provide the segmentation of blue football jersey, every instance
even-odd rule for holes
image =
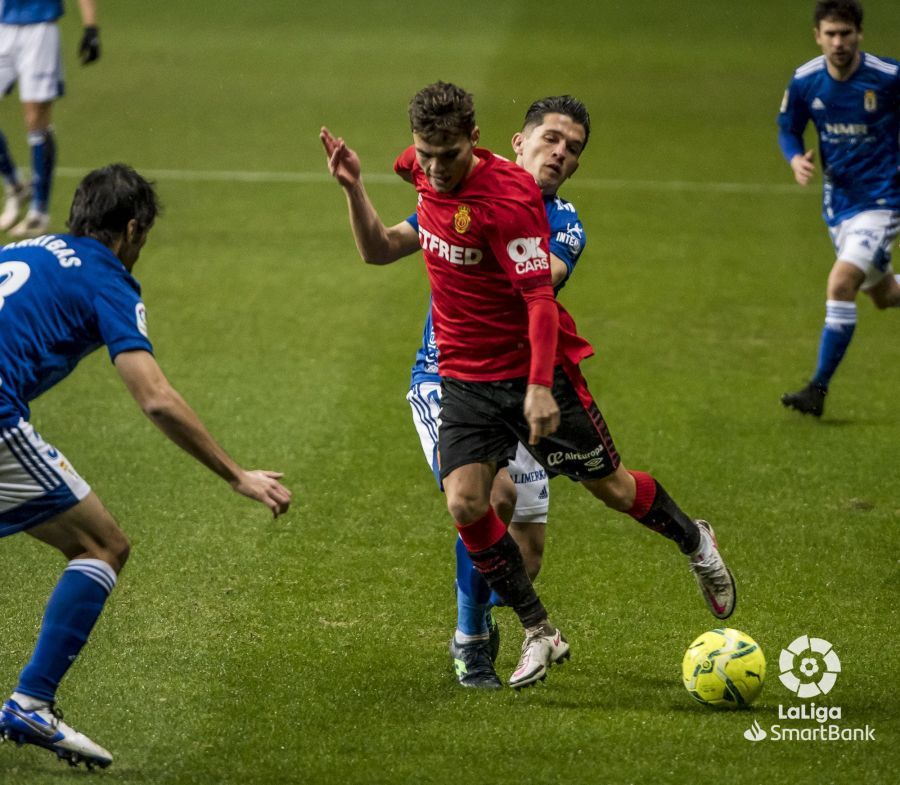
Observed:
[[[63,15],[63,0],[0,0],[0,23],[15,25],[27,25],[54,21]]]
[[[153,350],[147,335],[145,310],[140,294],[140,286],[109,248],[94,239],[67,235],[47,235],[5,246],[0,252],[0,421],[3,426],[17,423],[19,418],[29,419],[29,402],[66,377],[83,357],[105,344],[112,359],[125,350]]]
[[[557,196],[544,196],[543,198],[550,228],[550,252],[556,256],[566,265],[567,271],[565,278],[555,287],[557,292],[562,288],[571,275],[584,248],[586,240],[584,229],[573,204]],[[423,332],[422,344],[417,351],[415,363],[412,369],[411,386],[424,382],[440,383],[438,364],[438,351],[432,324],[431,307],[430,302]],[[418,232],[418,217],[414,214],[405,219]]]
[[[847,81],[838,81],[829,76],[824,56],[817,57],[796,70],[785,94],[778,118],[782,147],[788,161],[797,152],[802,152],[802,133],[811,119],[817,130],[824,183],[823,194],[823,216],[828,226],[834,226],[860,212],[875,209],[900,209],[900,146],[897,141],[900,130],[900,63],[890,58],[880,58],[861,52],[860,66]]]

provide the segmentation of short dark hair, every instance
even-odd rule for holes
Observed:
[[[475,117],[474,100],[472,95],[454,84],[438,81],[424,88],[414,95],[409,104],[409,117],[411,130],[426,139],[439,135],[470,135],[475,127]]]
[[[824,19],[833,18],[851,24],[858,30],[862,30],[863,10],[861,3],[856,0],[818,0],[814,10],[814,21],[816,28]]]
[[[590,135],[590,115],[584,103],[571,95],[547,96],[531,104],[526,113],[523,123],[523,131],[532,126],[540,125],[547,114],[556,113],[565,115],[584,127],[585,131],[584,147],[586,145]]]
[[[135,220],[143,232],[150,228],[161,211],[161,206],[152,183],[144,178],[127,164],[115,163],[92,171],[84,177],[78,186],[74,195],[67,224],[73,235],[91,237],[109,246],[125,233],[129,221]]]

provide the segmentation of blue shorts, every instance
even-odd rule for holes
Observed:
[[[26,420],[20,419],[17,425],[0,427],[0,537],[26,530],[57,516],[74,506],[90,493],[90,487],[76,472],[64,455],[43,440]]]

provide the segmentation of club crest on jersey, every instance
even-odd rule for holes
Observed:
[[[459,234],[464,234],[469,228],[472,220],[471,213],[471,209],[468,205],[462,204],[458,206],[458,207],[453,219],[455,231]]]
[[[874,90],[866,90],[864,97],[864,107],[867,112],[875,112],[877,109],[877,96]]]

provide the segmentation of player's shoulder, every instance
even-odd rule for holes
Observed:
[[[802,82],[821,74],[826,71],[826,61],[824,55],[820,55],[805,63],[794,70],[793,77],[794,81]]]
[[[892,77],[896,77],[900,71],[900,62],[892,58],[874,55],[864,52],[862,55],[861,67]]]
[[[512,161],[482,148],[477,148],[475,152],[480,159],[484,168],[483,175],[475,179],[474,184],[478,184],[495,192],[499,196],[505,196],[516,199],[540,196],[540,192],[532,175]]]

